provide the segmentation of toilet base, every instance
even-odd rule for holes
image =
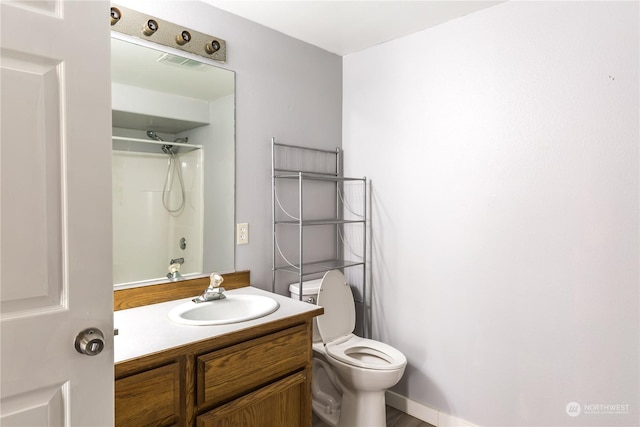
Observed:
[[[370,392],[360,391],[356,394],[350,390],[344,389],[343,391],[341,412],[339,421],[336,427],[386,427],[385,391],[376,391]]]
[[[313,359],[312,394],[312,408],[314,413],[324,422],[332,426],[336,426],[340,417],[342,396],[341,388],[331,366],[327,362],[322,353],[324,347],[317,347],[314,345]]]
[[[313,413],[325,423],[331,426],[336,426],[338,423],[340,417],[341,411],[340,409],[331,410],[331,409],[324,406],[319,402],[315,401],[312,401],[312,405]]]

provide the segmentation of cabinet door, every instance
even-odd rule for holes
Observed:
[[[307,381],[306,371],[301,371],[212,410],[202,415],[197,418],[197,427],[270,427],[274,426],[283,427],[291,427],[310,426],[310,415],[306,409],[310,407],[305,404]]]
[[[180,424],[180,363],[171,363],[171,364],[116,380],[115,385],[115,414],[116,426],[120,427],[131,426],[169,426]]]

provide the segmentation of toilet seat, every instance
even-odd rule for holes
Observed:
[[[406,357],[400,351],[391,346],[381,342],[351,335],[347,340],[339,343],[330,343],[325,345],[326,354],[331,357],[349,365],[372,370],[391,370],[403,368],[407,364]]]
[[[406,358],[401,352],[389,345],[378,341],[358,337],[352,333],[355,328],[355,305],[351,289],[342,273],[336,269],[326,272],[321,282],[317,300],[317,304],[324,307],[324,314],[317,318],[317,324],[327,355],[337,360],[352,366],[374,370],[392,370],[402,368],[406,365]]]

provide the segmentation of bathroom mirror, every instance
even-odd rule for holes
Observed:
[[[212,65],[207,59],[112,32],[113,208],[113,276],[116,289],[159,283],[205,273],[234,271],[235,145],[235,72]]]

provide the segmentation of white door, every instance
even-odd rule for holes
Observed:
[[[109,2],[100,1],[1,1],[0,8],[1,131],[0,136],[0,289],[1,381],[0,422],[1,426],[113,426],[113,338],[111,248],[111,147]],[[104,332],[105,349],[96,356],[82,355],[74,349],[74,339],[82,329],[95,327]]]

